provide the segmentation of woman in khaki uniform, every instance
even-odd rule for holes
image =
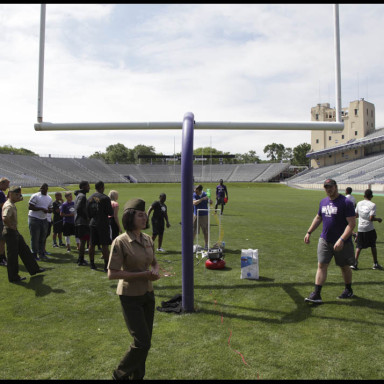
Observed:
[[[131,199],[124,206],[122,221],[126,233],[119,235],[112,243],[108,267],[108,279],[119,279],[116,293],[118,294],[121,302],[124,318],[128,329],[133,338],[133,342],[118,366],[113,372],[113,378],[117,380],[126,379],[135,380],[144,378],[145,372],[145,363],[151,344],[155,305],[155,301],[152,282],[159,279],[159,266],[155,257],[153,241],[149,235],[141,232],[147,225],[147,215],[145,211],[145,201],[138,199]]]

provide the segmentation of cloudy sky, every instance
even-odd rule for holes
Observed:
[[[332,4],[116,4],[48,4],[46,8],[46,34],[43,121],[55,123],[88,122],[182,122],[185,112],[193,112],[196,122],[281,122],[310,121],[310,109],[318,103],[328,102],[335,107],[334,17]],[[41,155],[64,156],[88,156],[97,151],[104,152],[108,145],[122,143],[130,149],[139,144],[152,145],[158,153],[169,154],[181,151],[181,130],[150,131],[36,132],[39,52],[40,4],[0,4],[0,62],[1,144],[27,148]],[[351,101],[362,97],[376,105],[376,128],[384,127],[384,46],[381,41],[384,31],[384,4],[340,4],[340,16],[342,100],[343,108]],[[253,150],[264,160],[263,148],[274,141],[292,147],[310,141],[310,131],[209,131],[195,130],[193,147],[210,146],[231,153],[243,153]]]

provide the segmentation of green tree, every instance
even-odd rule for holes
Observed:
[[[138,162],[143,163],[147,163],[151,162],[151,159],[139,159],[138,156],[141,155],[149,155],[156,156],[155,148],[152,146],[148,146],[140,144],[141,145],[136,145],[133,149],[133,153],[135,161],[138,163]]]
[[[21,155],[34,156],[38,156],[37,154],[30,150],[23,148],[15,148],[9,145],[4,145],[6,146],[0,146],[0,153],[3,154],[14,154]]]
[[[127,148],[124,144],[118,143],[117,144],[109,145],[106,149],[106,162],[113,164],[118,163],[128,163],[132,162],[132,155],[131,150]]]
[[[250,150],[246,153],[242,154],[236,154],[236,158],[237,162],[244,163],[258,163],[261,161],[259,157],[256,155],[256,151],[252,150]]]
[[[287,147],[287,149],[286,147],[283,153],[282,160],[285,161],[292,161],[293,157],[293,151],[291,147]]]
[[[99,159],[104,161],[107,162],[106,159],[106,154],[98,151],[88,157],[94,159]]]
[[[271,161],[275,162],[276,161],[282,161],[285,149],[285,148],[283,144],[272,143],[264,147],[264,148],[263,152],[267,154],[267,157],[271,159]]]
[[[293,150],[293,159],[292,164],[295,165],[308,165],[309,160],[306,156],[306,154],[310,151],[311,147],[311,145],[307,143],[303,143],[296,146]]]
[[[211,162],[210,156],[230,155],[230,152],[225,152],[215,149],[217,148],[205,147],[201,147],[194,149],[193,154],[200,157],[207,158],[207,162]],[[220,160],[219,158],[212,158],[212,164],[219,164]],[[228,163],[232,162],[232,159],[227,159],[223,158],[223,163]]]

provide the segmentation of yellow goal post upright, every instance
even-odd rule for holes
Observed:
[[[193,112],[186,112],[182,121],[166,122],[121,122],[99,123],[52,123],[43,121],[43,102],[45,35],[46,5],[41,3],[40,30],[39,66],[38,91],[38,102],[37,121],[34,125],[35,131],[71,131],[86,130],[90,131],[105,130],[167,130],[182,129],[181,187],[182,234],[181,238],[182,252],[182,307],[185,312],[194,312],[194,283],[193,226],[192,198],[193,182],[193,135],[194,129],[211,130],[325,130],[341,131],[345,128],[341,116],[341,94],[340,61],[339,13],[338,4],[334,4],[334,26],[336,69],[336,122],[202,122],[196,121]]]

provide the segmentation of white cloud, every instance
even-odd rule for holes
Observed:
[[[329,102],[334,106],[334,65],[333,6],[329,4],[239,4],[114,5],[92,4],[47,4],[44,109],[44,120],[52,122],[76,122],[181,121],[186,112],[193,112],[197,121],[310,121],[310,107],[320,102]],[[40,5],[0,5],[0,70],[2,117],[4,128],[2,143],[31,149],[40,154],[90,155],[96,151],[104,151],[108,145],[120,142],[131,148],[138,144],[153,145],[158,152],[172,153],[176,141],[176,153],[181,150],[181,131],[34,132],[33,127],[37,113],[37,94]],[[360,96],[376,104],[376,127],[384,127],[384,108],[382,64],[384,46],[377,41],[383,33],[384,4],[341,4],[340,9],[342,83],[343,106]],[[310,132],[294,131],[224,131],[195,131],[195,147],[212,145],[220,150],[241,154],[253,149],[264,159],[263,147],[273,141],[292,147],[310,140]]]

